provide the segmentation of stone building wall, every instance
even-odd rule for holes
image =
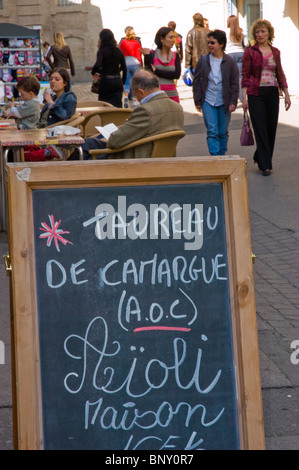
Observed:
[[[67,44],[70,46],[74,60],[76,69],[76,76],[75,81],[87,81],[91,80],[90,72],[85,71],[85,65],[92,65],[95,61],[97,49],[98,35],[103,26],[101,12],[100,8],[92,4],[90,0],[83,0],[82,4],[76,4],[64,6],[59,6],[57,0],[20,0],[3,1],[3,9],[0,9],[0,38],[1,36],[1,23],[11,23],[30,28],[40,26],[42,41],[48,41],[51,45],[53,41],[53,33],[57,31],[63,32]]]

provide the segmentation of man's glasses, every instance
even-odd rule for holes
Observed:
[[[208,44],[214,45],[215,43],[216,45],[216,41],[209,41]]]

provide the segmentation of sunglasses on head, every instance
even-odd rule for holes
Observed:
[[[208,41],[208,45],[209,44],[213,45],[216,44],[216,41]]]

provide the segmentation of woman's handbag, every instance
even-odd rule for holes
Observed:
[[[240,142],[241,146],[249,146],[254,145],[254,140],[253,135],[250,124],[250,121],[247,110],[244,111],[244,116],[243,125],[240,138]]]
[[[99,82],[100,84],[99,80],[94,80],[92,83],[91,88],[91,92],[97,94],[99,94]]]

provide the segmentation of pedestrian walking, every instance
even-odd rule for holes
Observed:
[[[107,102],[119,108],[122,108],[122,102],[124,87],[127,75],[127,70],[124,56],[121,50],[119,49],[113,33],[110,29],[103,29],[99,35],[99,39],[97,57],[96,62],[93,67],[91,72],[94,79],[99,79],[99,100]]]
[[[46,58],[47,54],[49,51],[51,46],[50,46],[49,42],[45,41],[44,43],[43,41],[43,48],[45,49],[45,53],[43,54],[42,65],[43,68],[47,74],[51,71],[51,68]]]
[[[144,56],[145,67],[152,71],[159,77],[160,89],[166,92],[166,93],[173,101],[179,102],[179,96],[175,81],[181,76],[181,65],[180,58],[177,52],[173,51],[172,50],[175,40],[174,32],[171,28],[165,27],[161,27],[157,32],[155,38],[155,43],[158,47],[154,50],[150,50],[146,48],[141,49]]]
[[[142,62],[141,47],[142,47],[140,38],[136,38],[136,35],[133,26],[126,26],[125,31],[126,36],[122,38],[119,44],[119,48],[124,54],[127,71],[127,76],[125,84],[124,93],[125,96],[124,101],[124,107],[127,108],[129,107],[129,100],[133,97],[132,93],[131,88],[131,80],[134,74],[141,68]],[[133,98],[133,107],[137,106],[137,101]]]
[[[70,76],[75,76],[75,68],[71,51],[70,47],[66,43],[62,32],[55,32],[53,35],[54,44],[50,47],[47,53],[45,58],[48,62],[52,70],[59,68],[64,68],[69,71]]]
[[[203,113],[204,121],[207,131],[207,142],[210,154],[213,156],[226,154],[229,135],[228,128],[231,117],[231,113],[235,111],[237,105],[239,89],[239,71],[235,60],[224,52],[226,45],[226,32],[219,30],[213,30],[208,35],[208,44],[210,52],[208,55],[203,55],[198,62],[195,71],[193,85],[194,102],[197,109]]]
[[[170,21],[167,26],[173,30],[174,32],[175,37],[175,41],[174,45],[177,52],[180,58],[181,63],[183,60],[183,44],[182,35],[177,32],[176,29],[176,24],[174,21]]]
[[[194,27],[188,32],[186,39],[185,50],[185,67],[190,68],[194,71],[197,63],[201,56],[209,52],[208,43],[208,37],[209,29],[204,27],[203,16],[199,13],[195,13],[193,16]]]
[[[285,109],[288,110],[291,105],[291,101],[288,89],[287,81],[281,64],[280,51],[272,45],[274,37],[274,29],[270,22],[263,19],[259,19],[252,25],[251,32],[252,39],[255,41],[254,45],[246,49],[243,58],[242,77],[243,108],[249,110],[256,141],[256,150],[253,158],[258,167],[262,172],[264,176],[269,176],[272,169],[272,160],[275,143],[276,132],[279,112],[279,88],[284,91],[285,99]]]
[[[242,90],[241,86],[242,74],[242,60],[244,52],[245,47],[249,46],[247,38],[243,32],[243,30],[239,25],[239,21],[237,15],[230,15],[227,20],[227,32],[226,30],[227,38],[226,53],[234,58],[238,66],[240,79],[239,80],[240,89],[239,90],[239,98],[242,102]]]

